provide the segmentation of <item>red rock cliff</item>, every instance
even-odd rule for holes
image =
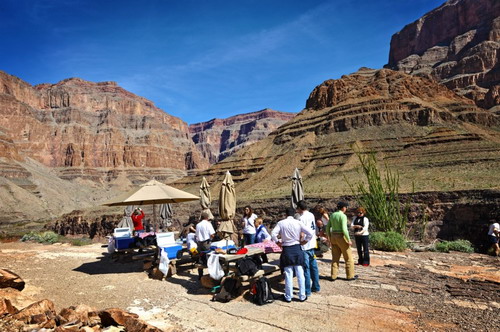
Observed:
[[[260,111],[243,114],[224,119],[213,119],[209,121],[190,125],[189,128],[192,138],[203,157],[208,158],[211,163],[215,163],[224,159],[243,147],[259,141],[273,131],[286,122],[292,119],[297,114],[277,111],[269,109],[265,109]]]
[[[450,0],[416,21],[406,26],[392,37],[391,42],[388,67],[408,73],[420,75],[431,75],[449,88],[462,95],[474,100],[479,107],[490,108],[500,104],[500,71],[499,67],[500,47],[500,0]]]
[[[23,156],[30,157],[48,166],[57,168],[62,178],[72,178],[77,176],[90,177],[94,180],[101,180],[120,171],[149,172],[154,169],[161,173],[161,169],[169,169],[182,171],[206,167],[209,163],[197,153],[190,138],[187,124],[181,120],[166,113],[156,107],[151,101],[135,95],[119,87],[113,82],[94,83],[75,78],[68,79],[55,84],[42,84],[34,87],[13,76],[0,72],[0,125],[18,148]]]

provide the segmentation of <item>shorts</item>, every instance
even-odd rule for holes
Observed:
[[[495,236],[491,235],[488,235],[490,244],[493,245],[493,244],[497,244],[499,243],[499,239]]]

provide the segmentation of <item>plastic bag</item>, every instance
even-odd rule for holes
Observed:
[[[162,250],[161,253],[159,265],[159,270],[165,275],[167,275],[169,267],[169,263],[170,261],[168,257],[168,253],[164,250]]]
[[[210,277],[215,280],[220,280],[225,274],[219,261],[219,255],[217,254],[212,253],[209,257],[207,262],[207,266],[209,271]]]
[[[115,242],[114,238],[111,237],[108,239],[108,243],[107,250],[109,254],[113,254],[115,251]]]

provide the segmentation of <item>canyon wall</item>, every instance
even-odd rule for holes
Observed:
[[[478,106],[488,109],[500,105],[500,2],[496,0],[450,0],[425,15],[416,21],[406,26],[400,31],[392,36],[390,47],[389,62],[386,67],[416,75],[429,75],[452,90],[475,101]]]
[[[265,109],[260,111],[238,115],[224,119],[213,119],[209,121],[190,125],[189,129],[192,138],[201,154],[204,158],[208,159],[211,164],[221,161],[240,149],[264,138],[271,132],[294,117],[297,113],[289,113],[277,111],[269,109]]]

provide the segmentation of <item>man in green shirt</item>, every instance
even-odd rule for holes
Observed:
[[[354,274],[354,262],[351,248],[352,242],[350,239],[347,224],[347,216],[345,215],[348,205],[346,202],[339,202],[337,206],[337,211],[331,214],[326,229],[326,234],[330,241],[332,250],[331,276],[332,280],[336,279],[338,275],[340,257],[343,256],[345,261],[347,278],[348,281],[355,280],[359,277]]]

